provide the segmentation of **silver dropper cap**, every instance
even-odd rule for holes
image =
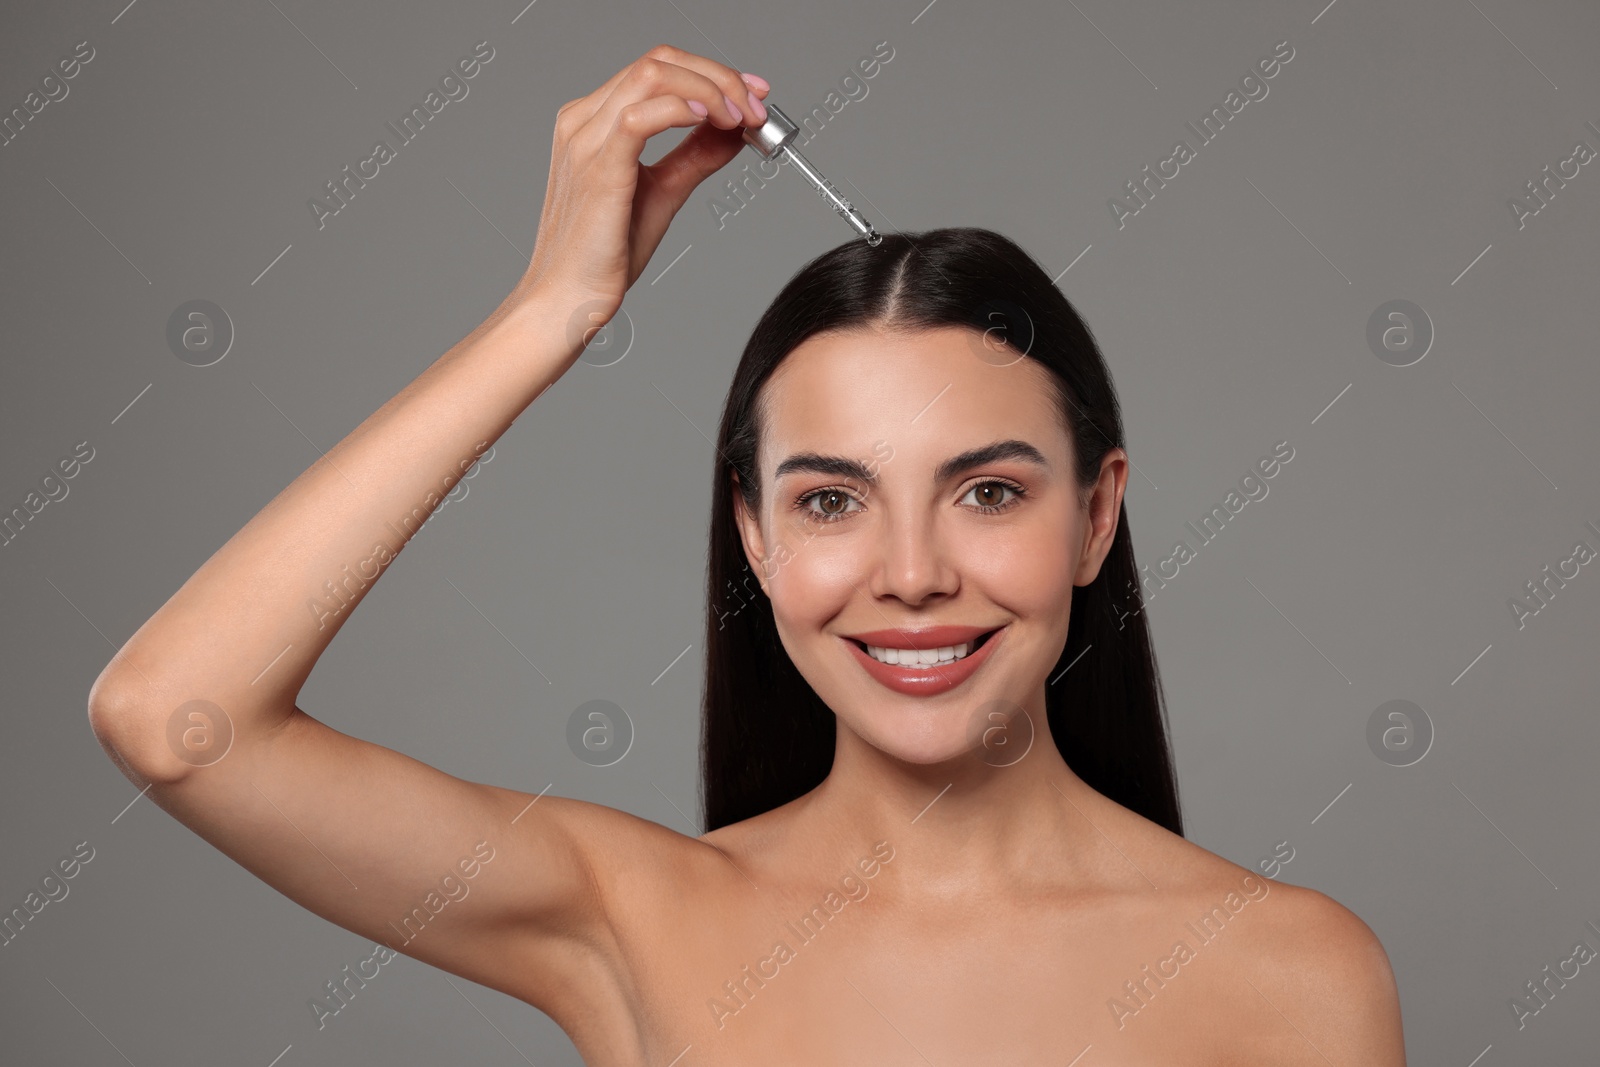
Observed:
[[[781,148],[787,145],[798,135],[799,127],[774,104],[763,100],[767,113],[767,121],[759,128],[743,127],[743,140],[766,159],[776,159]]]

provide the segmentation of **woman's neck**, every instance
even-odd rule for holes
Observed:
[[[962,902],[995,892],[1014,893],[1019,883],[1046,881],[1059,889],[1089,891],[1109,885],[1125,887],[1134,871],[1128,862],[1107,866],[1128,813],[1083,782],[1064,761],[1045,725],[1023,757],[1003,766],[972,753],[936,764],[913,764],[891,757],[840,724],[833,769],[823,783],[796,803],[788,830],[822,853],[867,849],[884,840],[895,850],[900,876],[893,880],[906,900]]]

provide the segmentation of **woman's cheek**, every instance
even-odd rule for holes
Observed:
[[[839,616],[857,596],[856,590],[863,584],[858,550],[853,550],[842,544],[829,544],[825,538],[816,538],[786,553],[786,562],[774,572],[770,571],[773,609],[781,624],[794,633],[814,632]]]
[[[778,569],[772,580],[775,600],[781,599],[792,618],[807,618],[819,615],[826,617],[837,611],[852,590],[852,574],[858,563],[845,552],[815,540],[784,552],[786,561]]]
[[[1064,597],[1070,598],[1074,571],[1070,532],[1047,528],[1044,523],[1034,527],[1015,531],[1018,536],[988,539],[983,551],[972,554],[973,570],[968,571],[969,576],[978,577],[990,598],[1021,614],[1046,612]]]

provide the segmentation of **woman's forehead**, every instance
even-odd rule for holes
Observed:
[[[787,454],[805,452],[871,455],[881,441],[897,453],[924,454],[937,464],[948,454],[1008,437],[1028,441],[1053,458],[1069,448],[1049,371],[1035,360],[1020,356],[1014,362],[997,360],[975,329],[942,327],[915,331],[853,330],[814,335],[791,352],[763,386],[760,467],[769,473]]]

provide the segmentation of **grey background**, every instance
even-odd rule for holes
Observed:
[[[1296,451],[1271,486],[1149,602],[1191,840],[1251,868],[1285,840],[1296,853],[1279,877],[1329,893],[1372,925],[1396,966],[1412,1063],[1501,1065],[1592,1059],[1600,982],[1591,965],[1519,1033],[1508,1001],[1600,923],[1595,694],[1600,568],[1588,566],[1520,631],[1506,602],[1600,526],[1594,324],[1600,164],[1587,165],[1520,231],[1506,202],[1600,124],[1600,7],[1577,2],[982,4],[967,0],[779,5],[483,0],[429,4],[115,1],[92,4],[8,3],[0,20],[0,108],[8,112],[81,39],[98,54],[0,155],[4,386],[0,404],[0,509],[15,507],[82,440],[96,456],[0,555],[5,713],[0,731],[0,910],[10,910],[81,840],[96,856],[0,956],[0,1031],[8,1064],[581,1062],[557,1026],[527,1005],[402,957],[319,1033],[306,1001],[372,945],[297,908],[133,791],[97,747],[84,716],[87,688],[115,649],[276,492],[489,313],[519,276],[534,240],[556,108],[663,41],[763,74],[790,115],[811,110],[883,39],[895,55],[805,151],[884,231],[980,224],[1016,237],[1058,280],[1103,344],[1123,400],[1135,464],[1126,499],[1140,562],[1154,564],[1281,439]],[[461,497],[419,534],[322,659],[300,702],[329,724],[474,779],[610,804],[695,834],[699,672],[712,433],[736,357],[763,306],[806,259],[852,236],[809,189],[783,176],[719,230],[702,187],[625,303],[637,337],[621,363],[577,366],[518,420]],[[320,232],[305,203],[485,38],[496,57]],[[1119,231],[1106,204],[1285,38],[1296,55],[1226,130]],[[167,316],[187,299],[215,300],[238,329],[227,358],[197,369],[167,349]],[[567,715],[593,698],[627,708],[638,735],[621,763],[595,769],[568,750]],[[1367,318],[1392,298],[1420,304],[1437,332],[1425,359],[1397,369],[1367,348]],[[1425,759],[1394,768],[1368,748],[1367,719],[1394,698],[1418,703],[1437,732]]]

